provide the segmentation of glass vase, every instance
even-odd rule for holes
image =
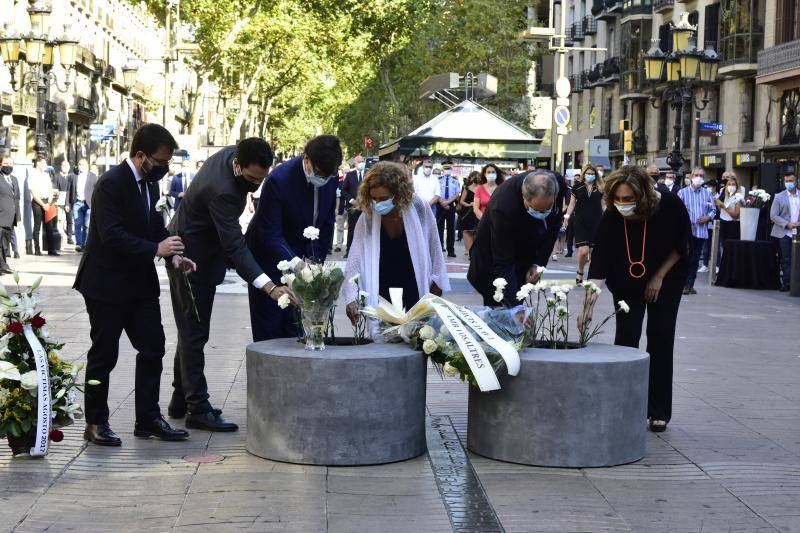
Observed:
[[[301,321],[303,329],[306,346],[306,350],[317,351],[325,349],[325,337],[331,308],[332,304],[314,301],[304,302],[301,311]]]

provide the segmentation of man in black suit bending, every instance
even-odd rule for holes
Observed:
[[[220,409],[215,409],[211,406],[204,370],[204,347],[209,338],[210,322],[216,286],[223,282],[227,268],[230,264],[244,280],[276,301],[284,294],[289,294],[289,288],[276,286],[255,260],[245,241],[239,220],[246,206],[248,193],[255,192],[267,176],[273,157],[269,144],[261,138],[249,138],[218,152],[207,160],[193,179],[169,227],[171,234],[181,238],[186,247],[186,253],[197,261],[198,270],[188,276],[192,295],[183,274],[178,269],[168,268],[173,309],[178,335],[174,367],[173,395],[168,410],[169,417],[180,418],[186,415],[186,427],[214,431],[236,431],[237,425],[222,418]]]
[[[195,269],[193,261],[181,257],[184,247],[179,237],[169,236],[155,207],[160,195],[158,182],[166,172],[177,143],[166,129],[156,124],[146,124],[136,131],[130,149],[130,157],[100,176],[93,194],[88,237],[74,286],[83,295],[90,320],[92,345],[87,355],[85,402],[86,429],[83,438],[98,445],[119,446],[122,442],[109,426],[109,410],[107,402],[111,373],[118,359],[120,334],[124,330],[137,352],[135,379],[135,437],[155,437],[165,440],[184,440],[189,436],[185,430],[172,428],[161,415],[158,402],[165,343],[159,304],[160,289],[154,259],[166,258],[174,268]]]
[[[354,158],[355,168],[346,174],[341,187],[341,195],[340,202],[344,203],[347,216],[348,233],[347,238],[346,256],[348,255],[352,243],[356,225],[361,214],[361,207],[358,203],[358,191],[364,177],[366,165],[364,159],[360,154]]]

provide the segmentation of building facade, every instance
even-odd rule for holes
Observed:
[[[794,71],[795,83],[785,81],[785,71],[797,70],[800,52],[797,40],[797,15],[790,20],[779,15],[789,8],[797,12],[797,0],[566,0],[569,43],[599,51],[573,51],[567,55],[566,69],[572,86],[570,101],[572,119],[563,144],[564,168],[580,168],[583,164],[601,162],[617,167],[627,158],[632,163],[657,165],[667,169],[666,156],[673,149],[674,127],[678,121],[682,126],[680,145],[685,169],[701,165],[710,177],[718,177],[726,169],[734,170],[746,186],[761,184],[763,163],[791,155],[776,149],[774,157],[767,155],[771,146],[780,146],[778,99],[787,91],[785,110],[792,107],[799,74]],[[677,23],[685,12],[696,29],[696,45],[699,50],[714,49],[720,58],[718,78],[710,87],[695,89],[695,107],[685,105],[682,115],[660,99],[664,84],[653,87],[644,78],[643,56],[656,43],[665,53],[672,50],[672,23]],[[633,133],[632,149],[626,155],[619,123],[625,119]],[[587,153],[590,139],[608,139],[608,153]],[[701,123],[721,124],[723,135],[707,137],[701,134]],[[780,23],[784,33],[776,34],[771,30]],[[759,53],[766,48],[776,48],[772,55]],[[789,134],[787,142],[797,138]]]

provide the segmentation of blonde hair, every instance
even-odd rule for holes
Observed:
[[[367,214],[372,215],[372,199],[369,193],[373,187],[385,187],[393,194],[395,207],[401,211],[411,205],[414,192],[413,185],[407,166],[395,162],[381,161],[372,166],[366,174],[358,191],[358,199],[361,207]]]
[[[641,216],[648,217],[655,213],[658,209],[659,203],[659,197],[654,187],[654,184],[648,173],[641,167],[633,165],[625,165],[611,173],[605,183],[605,198],[607,209],[614,210],[614,198],[616,189],[622,184],[626,184],[631,187],[636,198],[636,204],[635,213]]]
[[[595,180],[592,185],[596,187],[598,191],[603,191],[605,183],[603,179],[599,174],[594,166],[588,164],[583,167],[580,175],[581,181],[586,184],[585,176],[586,172],[590,170],[594,172],[595,176]]]

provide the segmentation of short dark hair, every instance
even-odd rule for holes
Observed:
[[[41,154],[37,154],[34,158],[34,164],[38,163],[40,161],[45,161],[45,163],[47,163],[47,159],[45,155]]]
[[[133,156],[140,151],[150,157],[162,147],[167,147],[172,153],[178,148],[178,144],[170,132],[165,128],[159,124],[149,123],[142,126],[135,132],[130,147],[129,154]]]
[[[242,140],[237,144],[235,156],[241,168],[245,168],[252,165],[256,165],[262,168],[269,168],[274,159],[273,153],[270,146],[264,139],[253,137]]]
[[[785,178],[789,176],[796,176],[796,174],[794,170],[787,170],[782,173],[782,178]]]
[[[304,149],[304,153],[311,161],[313,166],[319,169],[324,175],[323,177],[329,176],[334,174],[342,163],[343,157],[341,146],[339,138],[333,135],[321,135],[309,140]]]

